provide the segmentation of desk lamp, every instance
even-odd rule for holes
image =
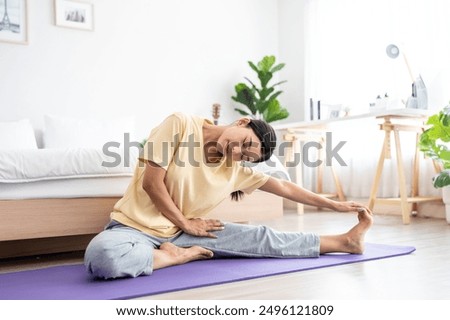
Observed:
[[[402,55],[408,71],[412,81],[412,94],[408,99],[406,105],[407,108],[411,108],[426,109],[428,104],[427,91],[421,75],[419,75],[415,80],[406,55],[402,50]],[[400,50],[398,46],[394,44],[389,44],[386,49],[386,53],[390,58],[395,59],[400,55]]]

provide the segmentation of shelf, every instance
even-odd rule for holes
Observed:
[[[406,201],[408,203],[421,203],[433,201],[442,201],[442,197],[436,197],[432,196],[428,197],[424,196],[419,196],[421,197],[408,197]],[[379,198],[375,199],[375,202],[379,203],[392,204],[397,204],[402,202],[401,198]]]

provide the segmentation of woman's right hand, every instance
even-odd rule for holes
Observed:
[[[333,204],[333,208],[335,211],[342,212],[354,212],[367,211],[372,216],[372,212],[366,205],[352,201],[344,201],[342,202],[338,201],[334,201]]]
[[[181,228],[184,232],[194,236],[203,237],[217,238],[218,237],[214,234],[210,232],[215,231],[219,231],[224,229],[224,224],[220,220],[195,218],[196,219],[191,219],[187,220],[185,225]]]

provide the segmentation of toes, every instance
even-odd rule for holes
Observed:
[[[212,251],[202,248],[201,248],[202,250],[201,255],[205,256],[205,257],[209,258],[213,257],[214,253]]]
[[[205,252],[204,255],[206,258],[212,258],[214,255],[212,251],[207,251],[209,252]]]

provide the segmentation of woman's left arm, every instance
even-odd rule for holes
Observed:
[[[259,189],[282,197],[296,202],[317,207],[324,207],[336,211],[344,212],[357,211],[364,209],[370,213],[371,211],[364,205],[351,201],[347,201],[341,202],[330,199],[317,194],[299,186],[289,181],[278,179],[271,176],[266,183],[262,186]]]

